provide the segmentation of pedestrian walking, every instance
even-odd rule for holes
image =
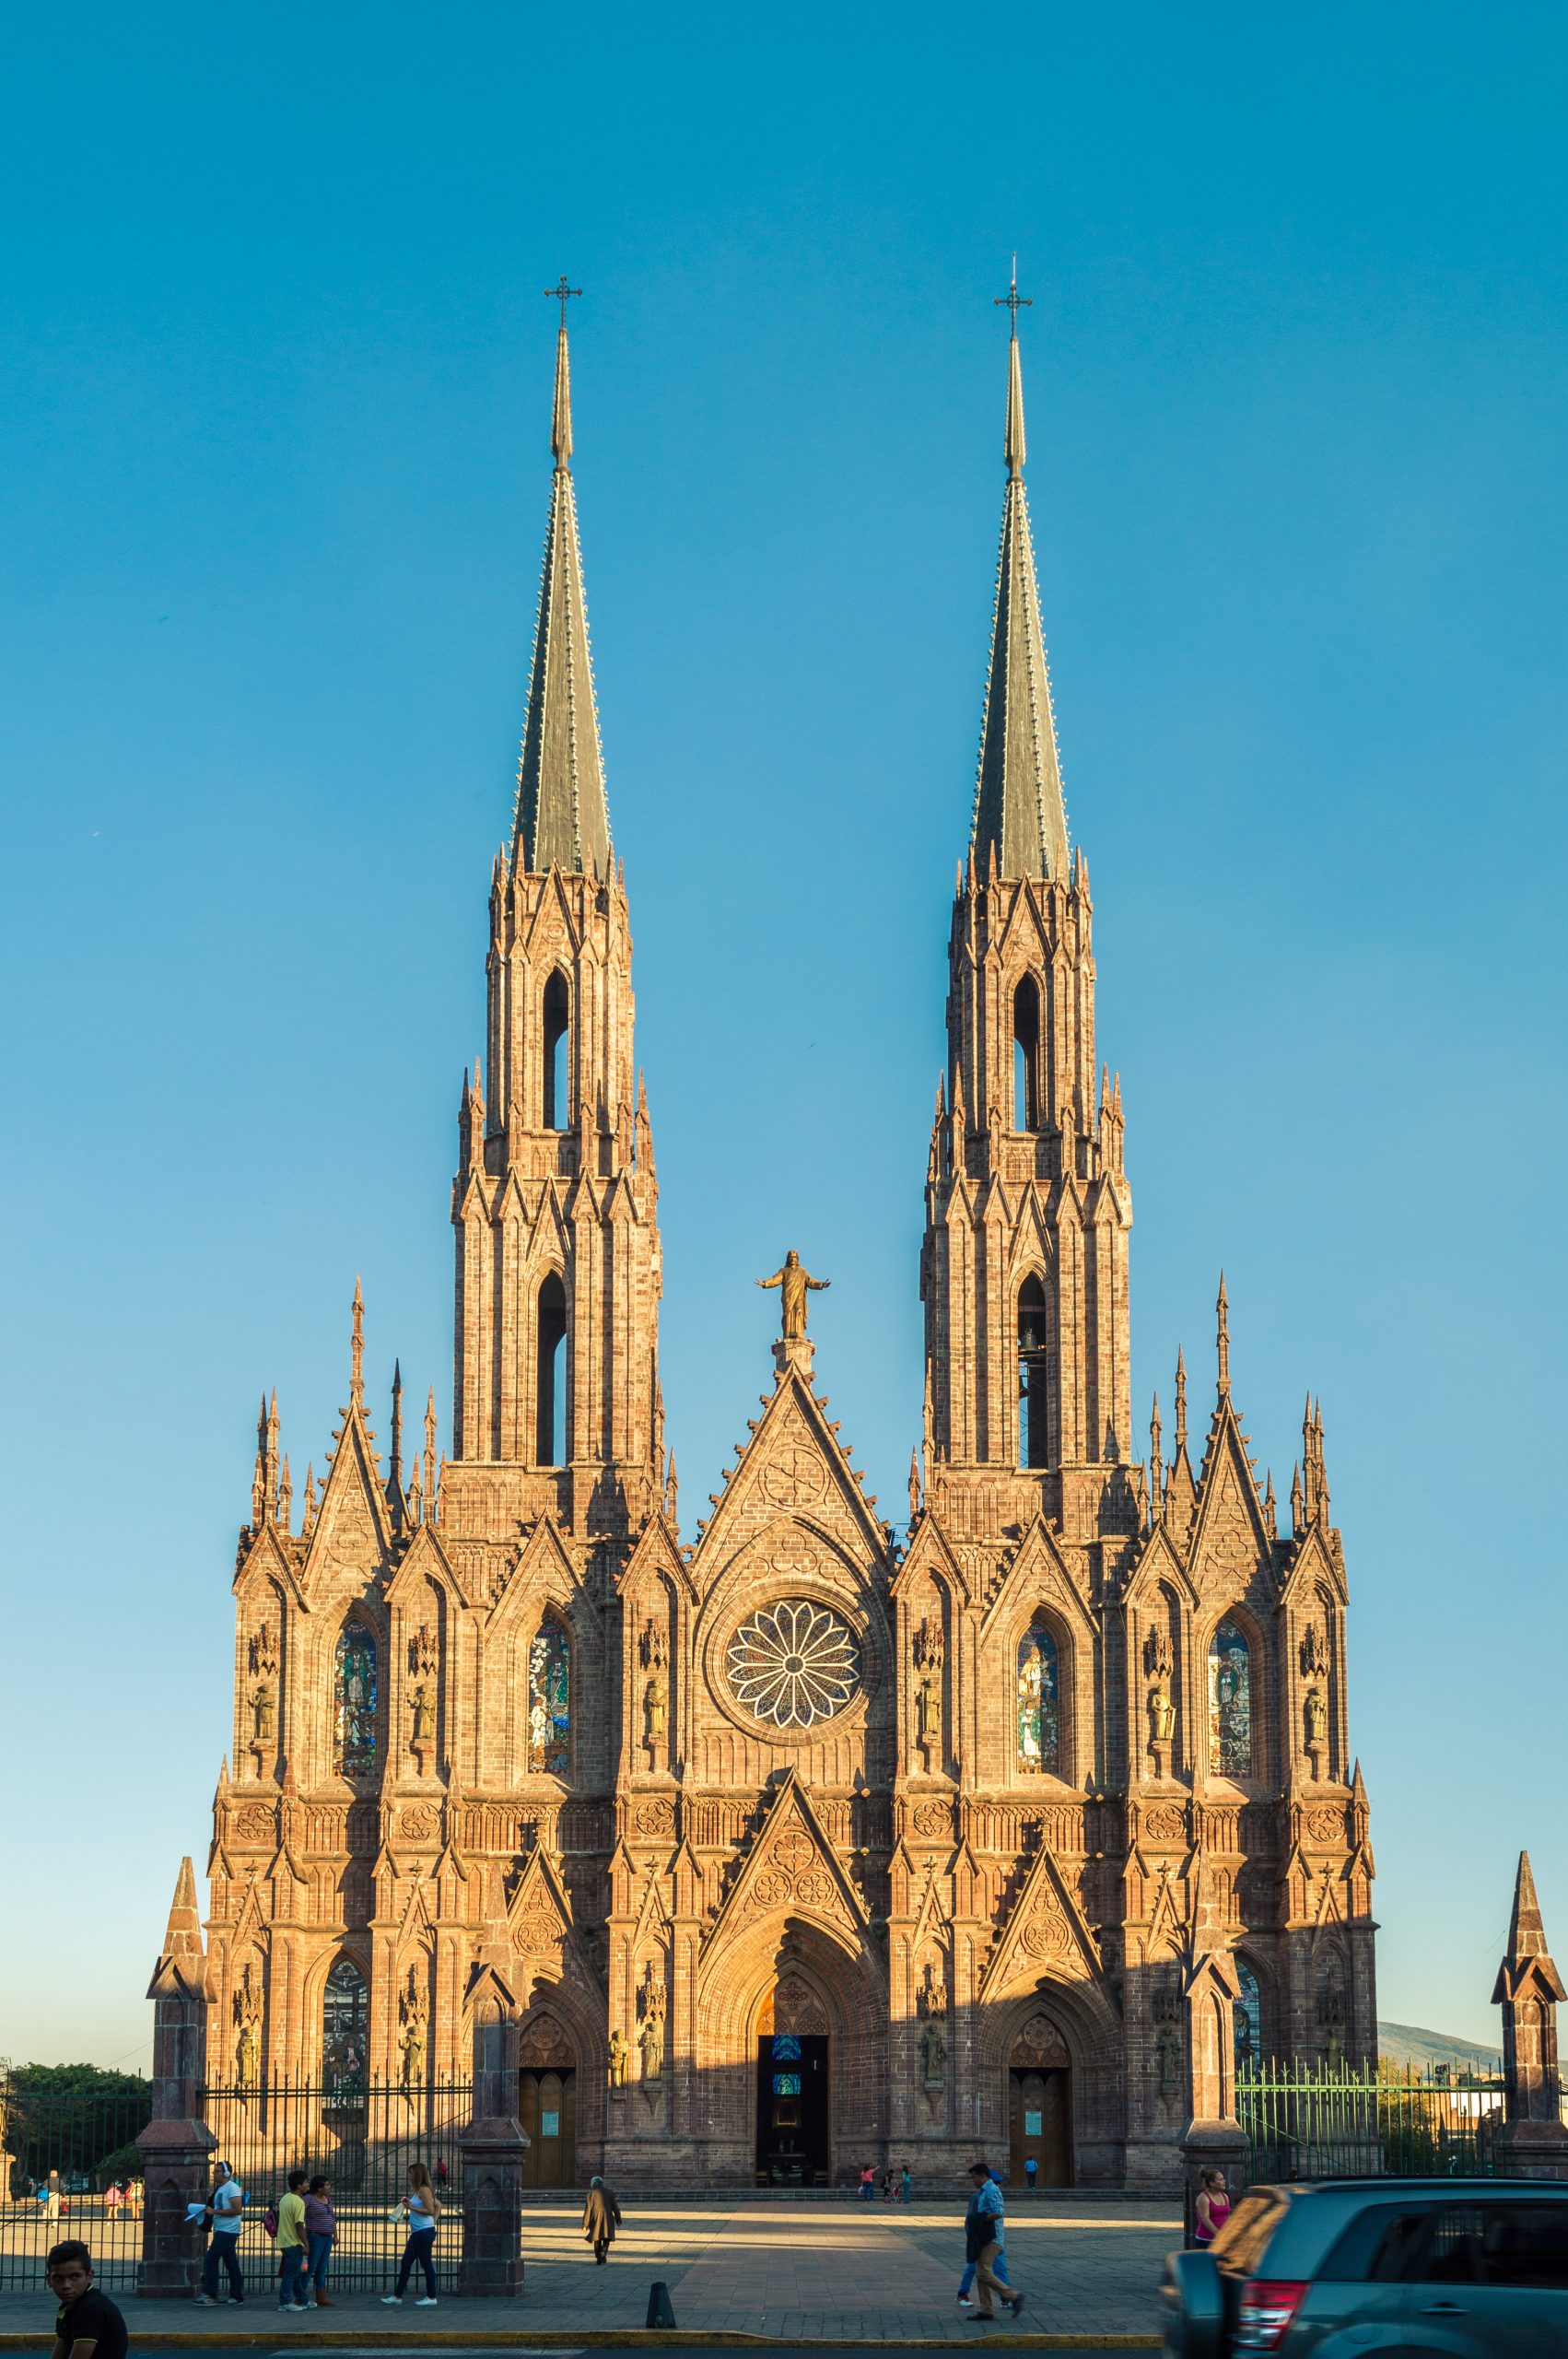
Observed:
[[[1036,2191],[1038,2169],[1038,2161],[1036,2156],[1032,2154],[1026,2157],[1024,2168],[1027,2189],[1032,2194]]]
[[[965,2215],[965,2260],[974,2262],[977,2294],[975,2316],[982,2320],[996,2317],[994,2302],[997,2297],[1018,2317],[1024,2306],[1024,2295],[1010,2288],[1006,2277],[998,2275],[996,2265],[1001,2254],[1001,2230],[1004,2210],[1002,2193],[989,2165],[979,2160],[969,2167],[973,2189]]]
[[[868,2165],[861,2169],[860,2185],[861,2198],[868,2202],[874,2201],[875,2191],[875,2173],[873,2165]]]
[[[614,2192],[600,2176],[591,2178],[582,2224],[585,2238],[591,2243],[596,2265],[605,2265],[609,2248],[621,2224],[621,2212]]]
[[[299,2311],[309,2307],[304,2284],[307,2259],[305,2189],[307,2175],[300,2169],[288,2174],[287,2190],[278,2203],[275,2242],[279,2259],[278,2306],[279,2311]]]
[[[104,2202],[106,2217],[111,2223],[116,2222],[124,2202],[124,2193],[119,2182],[112,2179],[105,2190]]]
[[[416,2298],[415,2306],[433,2306],[438,2300],[433,2248],[441,2209],[426,2165],[416,2163],[408,2167],[406,2195],[398,2211],[406,2221],[408,2233],[394,2292],[381,2297],[384,2305],[401,2304],[415,2264],[422,2270],[427,2291]]]
[[[46,2256],[47,2281],[58,2302],[52,2359],[72,2359],[73,2351],[80,2345],[86,2359],[126,2359],[128,2338],[124,2318],[111,2297],[96,2289],[90,2248],[77,2238],[58,2242]]]
[[[970,2309],[974,2306],[970,2297],[976,2273],[976,2264],[967,2259],[959,2282],[957,2297],[960,2307]],[[1005,2223],[1000,2213],[995,2222],[996,2236],[1000,2248],[995,2265],[995,2273],[1003,2284],[1009,2283],[1005,2255]],[[990,2175],[999,2188],[1002,2185],[999,2175],[993,2170]]]
[[[899,2182],[899,2200],[904,2206],[909,2205],[912,2200],[912,2174],[909,2166],[907,2163],[901,2169]]]
[[[62,2212],[62,2189],[58,2172],[51,2169],[43,2191],[43,2205],[45,2217],[51,2220],[59,2219]]]
[[[320,2174],[310,2181],[305,2197],[305,2224],[308,2242],[306,2283],[313,2290],[316,2306],[335,2306],[325,2289],[336,2229],[335,2214],[330,2198],[330,2181]]]
[[[226,2160],[215,2165],[215,2182],[206,2212],[212,2234],[204,2267],[203,2290],[194,2296],[197,2303],[209,2304],[218,2302],[217,2282],[220,2266],[226,2271],[230,2302],[242,2305],[244,2298],[243,2276],[237,2254],[246,2195]]]

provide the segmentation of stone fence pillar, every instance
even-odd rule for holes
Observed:
[[[518,2119],[518,2013],[512,1995],[493,1969],[486,1969],[475,1996],[474,2013],[474,2116],[458,2140],[462,2161],[462,2256],[458,2287],[462,2294],[517,2296],[523,2291],[524,2265],[521,2252],[521,2164],[530,2142]]]
[[[189,1858],[182,1862],[165,1941],[147,1994],[155,2005],[152,2083],[153,2118],[136,2140],[145,2188],[142,2256],[135,2286],[139,2296],[190,2296],[196,2289],[204,2251],[203,2227],[186,2220],[187,2206],[207,2196],[215,2139],[203,2119],[206,2013],[205,1965],[193,1867]]]
[[[1500,1966],[1492,1996],[1503,2014],[1505,2120],[1495,2149],[1499,2170],[1512,2176],[1559,2180],[1568,2179],[1568,2130],[1562,2122],[1556,2012],[1565,1991],[1547,1946],[1527,1853],[1520,1853],[1506,1955]]]
[[[1248,2140],[1235,2113],[1234,2007],[1241,1993],[1233,1961],[1224,1951],[1211,1951],[1191,1960],[1183,1980],[1189,2114],[1180,2142],[1184,2177],[1184,2219],[1187,2242],[1192,2242],[1196,2202],[1204,2169],[1224,2171],[1233,2201],[1247,2160]]]

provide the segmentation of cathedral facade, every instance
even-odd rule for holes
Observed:
[[[1024,487],[1024,414],[1015,311],[1006,407],[1004,510],[977,784],[952,910],[946,1059],[924,1178],[925,1411],[901,1527],[882,1520],[814,1387],[807,1273],[792,1254],[776,1276],[781,1325],[767,1391],[706,1520],[683,1530],[660,1384],[658,1192],[649,1116],[634,1051],[629,903],[610,839],[573,487],[567,331],[558,336],[549,520],[512,834],[489,880],[486,1056],[463,1083],[458,1125],[454,1392],[444,1449],[432,1398],[415,1427],[395,1386],[385,1449],[369,1426],[357,1288],[348,1404],[320,1488],[309,1474],[297,1505],[275,1404],[265,1409],[237,1569],[233,1748],[215,1797],[205,1988],[209,2083],[378,2076],[411,2091],[468,2076],[478,2016],[513,2026],[529,2180],[568,2185],[603,2168],[633,2184],[839,2183],[871,2161],[944,2177],[980,2149],[1055,2183],[1171,2185],[1184,2137],[1230,2115],[1238,2059],[1367,2060],[1375,2039],[1367,1801],[1347,1733],[1344,1564],[1312,1403],[1282,1528],[1271,1481],[1260,1488],[1232,1394],[1223,1283],[1214,1394],[1189,1437],[1186,1371],[1134,1457],[1122,1093],[1097,1064],[1090,872],[1068,838]]]

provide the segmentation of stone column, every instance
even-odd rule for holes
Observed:
[[[1232,1959],[1224,1951],[1212,1951],[1192,1959],[1184,1980],[1188,2116],[1179,2142],[1185,2179],[1185,2221],[1189,2240],[1202,2171],[1214,2167],[1225,2172],[1233,2201],[1248,2155],[1246,2135],[1235,2112],[1233,2008],[1241,1992]]]
[[[517,2296],[523,2291],[524,2265],[521,2253],[521,2161],[530,2142],[518,2119],[518,2012],[514,1997],[494,1969],[486,1969],[475,1996],[474,2013],[474,2115],[459,2139],[462,2167],[462,2256],[458,2286],[462,2294]]]
[[[137,2274],[137,2295],[190,2297],[196,2289],[204,2250],[202,2226],[186,2223],[186,2207],[207,2194],[215,2139],[202,2118],[206,2024],[205,1967],[193,1864],[188,1856],[181,1864],[163,1948],[147,1992],[155,2006],[153,2069],[153,2118],[136,2141],[146,2193],[143,2221],[143,2254]]]
[[[1568,2130],[1562,2121],[1555,2006],[1567,1995],[1548,1951],[1527,1853],[1520,1852],[1506,1955],[1500,1967],[1492,2000],[1503,2010],[1505,2124],[1498,2141],[1497,2166],[1510,2176],[1568,2180]]]

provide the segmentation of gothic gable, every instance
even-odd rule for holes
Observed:
[[[1256,1481],[1234,1413],[1227,1401],[1218,1409],[1199,1481],[1197,1516],[1188,1550],[1188,1565],[1194,1585],[1200,1595],[1240,1594],[1272,1566],[1273,1546],[1265,1524]]]
[[[359,1401],[353,1400],[336,1443],[305,1559],[303,1584],[308,1592],[319,1592],[337,1577],[347,1576],[362,1582],[384,1564],[391,1543],[391,1527],[373,1446]]]
[[[870,1923],[857,1890],[840,1867],[813,1812],[804,1789],[792,1771],[787,1774],[764,1825],[708,1933],[705,1948],[761,1920],[797,1915],[815,1920],[858,1944]]]
[[[1043,1979],[1074,1980],[1097,1978],[1102,1964],[1094,1940],[1048,1848],[1042,1845],[1027,1873],[983,1975],[980,1990],[982,2003],[1003,1995],[1011,1989],[1030,1986]]]
[[[1010,1621],[1025,1602],[1055,1608],[1066,1623],[1092,1644],[1096,1634],[1095,1624],[1083,1602],[1066,1562],[1044,1517],[1036,1517],[996,1587],[980,1628],[985,1638]]]
[[[886,1558],[888,1541],[846,1452],[808,1385],[793,1371],[781,1379],[739,1456],[693,1553],[692,1576],[699,1590],[710,1587],[735,1553],[769,1524],[787,1517],[816,1527],[839,1546],[878,1564]]]

